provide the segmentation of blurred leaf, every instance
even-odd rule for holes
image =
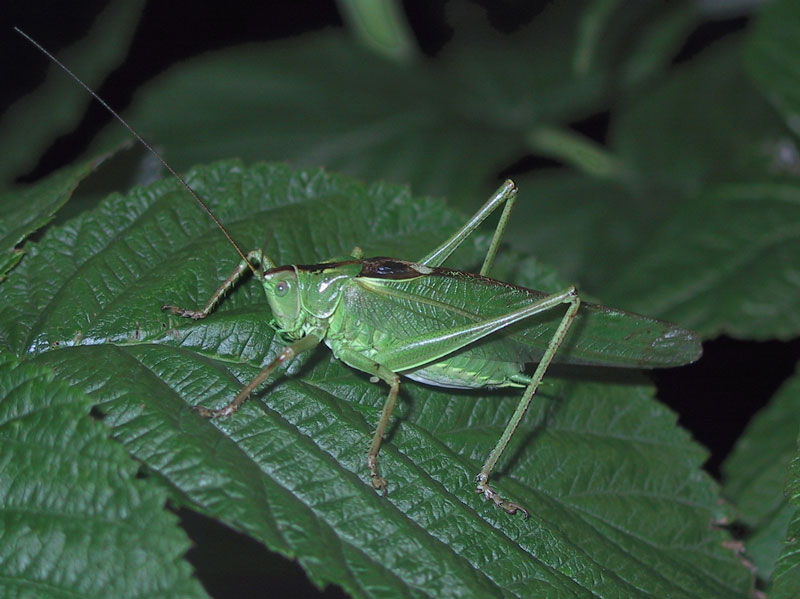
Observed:
[[[576,47],[573,67],[578,74],[584,74],[589,71],[604,28],[613,12],[618,9],[623,0],[596,0],[586,8],[579,22],[579,31]]]
[[[231,418],[207,422],[189,411],[189,405],[220,406],[279,351],[263,296],[251,281],[238,287],[207,320],[191,322],[163,315],[158,308],[164,302],[193,306],[202,303],[236,264],[236,255],[173,181],[162,181],[124,196],[112,196],[98,209],[48,233],[28,260],[10,276],[0,302],[1,344],[55,369],[59,377],[94,396],[120,443],[175,489],[173,496],[299,561],[316,584],[337,583],[353,596],[536,596],[747,597],[751,582],[749,572],[726,546],[730,536],[712,525],[724,517],[715,483],[699,468],[706,455],[675,422],[675,415],[653,400],[653,389],[632,373],[579,370],[549,377],[499,470],[498,487],[531,509],[531,519],[511,518],[475,495],[473,478],[518,402],[515,393],[465,392],[404,383],[400,412],[382,452],[382,467],[391,487],[389,497],[378,497],[369,484],[364,455],[387,390],[333,359],[324,348],[295,363]],[[459,225],[463,217],[432,200],[413,199],[406,188],[378,184],[366,186],[337,175],[264,164],[248,168],[231,161],[191,171],[189,179],[246,248],[262,246],[277,262],[314,262],[362,246],[367,253],[411,257],[423,254]],[[468,263],[477,257],[477,240],[461,259]]]
[[[513,220],[527,225],[510,228],[505,239],[518,251],[536,256],[556,266],[566,281],[573,282],[602,296],[604,288],[618,273],[621,265],[633,259],[629,251],[638,245],[641,230],[650,227],[648,206],[642,202],[626,187],[616,182],[574,173],[566,169],[552,169],[516,178],[519,189],[519,199],[515,208]]]
[[[715,19],[727,19],[749,15],[761,6],[766,3],[766,0],[694,0],[694,3],[701,12],[708,17]]]
[[[353,31],[366,46],[376,53],[401,63],[406,63],[415,57],[417,49],[413,33],[409,27],[404,16],[402,4],[397,0],[338,0],[338,5],[343,17]]]
[[[784,495],[789,465],[797,450],[797,440],[800,427],[800,375],[795,374],[776,394],[767,407],[760,411],[750,423],[732,452],[723,465],[724,482],[723,493],[738,507],[738,518],[752,530],[746,542],[747,553],[757,567],[761,578],[769,579],[785,540],[789,522],[796,508],[788,504]]]
[[[719,186],[684,204],[660,229],[639,254],[619,269],[619,277],[604,290],[603,301],[620,307],[677,322],[710,338],[723,333],[739,338],[756,339],[789,339],[800,334],[800,281],[795,274],[800,267],[800,186],[787,183],[766,182]]]
[[[609,137],[611,150],[640,176],[639,187],[650,195],[652,203],[674,203],[676,199],[697,193],[710,183],[736,181],[755,175],[761,176],[775,161],[775,147],[786,134],[783,125],[769,106],[756,92],[744,74],[739,59],[740,48],[739,37],[716,43],[690,62],[673,69],[671,76],[663,83],[634,98],[613,117]]]
[[[572,166],[577,170],[600,179],[610,179],[622,182],[631,177],[629,171],[622,162],[599,144],[590,139],[568,130],[544,126],[532,129],[527,138],[531,147],[536,153],[556,159]]]
[[[800,73],[797,68],[800,61],[800,6],[795,0],[775,0],[765,4],[759,13],[746,46],[745,59],[748,74],[769,100],[776,106],[783,116],[786,123],[796,134],[800,134]]]
[[[562,33],[575,25],[575,2],[549,8],[529,26],[512,35],[501,35],[486,26],[465,25],[437,58],[405,66],[385,61],[337,32],[326,32],[273,43],[232,48],[204,55],[171,68],[141,90],[127,115],[134,126],[166,148],[166,156],[177,169],[223,156],[236,156],[246,160],[289,160],[300,166],[322,166],[366,179],[408,184],[427,193],[445,195],[467,207],[485,198],[494,186],[496,174],[525,153],[525,134],[530,127],[541,122],[575,120],[596,112],[607,96],[607,59],[585,77],[576,78],[569,69],[574,40]],[[109,137],[125,134],[116,124]]]
[[[91,100],[90,96],[57,65],[50,64],[46,80],[36,91],[21,98],[7,110],[0,121],[0,153],[3,157],[0,167],[0,186],[8,186],[15,177],[36,166],[35,162],[57,137],[66,133],[76,124]],[[96,88],[107,74],[122,60],[132,37],[144,1],[140,0],[128,1],[119,0],[110,3],[98,17],[89,35],[59,55],[60,59],[91,87]],[[39,52],[20,37],[20,52]],[[35,39],[37,31],[25,31]],[[47,40],[37,40],[46,47]]]
[[[87,416],[93,400],[53,375],[51,370],[9,360],[0,356],[0,437],[4,441],[0,465],[0,595],[7,597],[98,597],[206,597],[200,585],[191,576],[191,568],[180,559],[190,544],[177,525],[177,518],[164,510],[166,494],[136,477],[137,467],[120,445],[107,439],[107,428]]]
[[[588,74],[600,57],[611,57],[614,70],[619,69],[618,84],[623,92],[630,93],[668,67],[670,63],[699,21],[696,2],[683,0],[666,3],[652,0],[596,0],[581,7],[577,27],[578,33],[576,41],[572,66],[576,74]]]
[[[108,156],[102,156],[85,161],[77,166],[63,169],[32,185],[5,192],[0,192],[0,203],[3,207],[3,218],[0,222],[0,254],[3,264],[0,268],[0,279],[19,262],[23,255],[16,248],[30,235],[52,220],[55,214],[68,200],[79,183],[91,173]]]
[[[668,67],[694,28],[696,28],[700,21],[695,2],[672,2],[665,6],[653,20],[637,28],[638,35],[633,48],[629,51],[622,70],[621,87],[628,93],[643,91],[638,87],[646,83]]]
[[[737,45],[732,41],[714,46],[688,64],[677,67],[667,81],[644,95],[632,95],[628,105],[611,115],[610,156],[624,166],[625,175],[612,182],[576,175],[568,171],[544,172],[517,180],[520,188],[519,219],[528,228],[509,232],[515,246],[531,251],[564,269],[564,275],[599,295],[605,303],[677,321],[713,335],[727,324],[713,297],[688,313],[676,306],[707,287],[711,278],[725,279],[730,266],[717,268],[726,261],[746,260],[745,249],[757,243],[747,237],[753,233],[769,236],[771,223],[741,222],[744,244],[735,245],[737,233],[725,227],[741,218],[735,211],[705,206],[716,202],[692,197],[715,182],[793,172],[792,149],[783,127],[769,107],[751,89],[736,63]],[[761,294],[754,283],[758,278],[736,282],[737,286],[748,287],[762,305],[775,302],[774,317],[786,295],[770,296]],[[727,252],[713,247],[710,254],[696,251],[706,243],[713,245],[708,227],[718,231],[717,238],[728,239]],[[744,298],[727,294],[728,288],[720,288],[720,302],[733,305]],[[762,321],[734,322],[732,327],[761,329]],[[772,335],[772,328],[756,333],[760,339]],[[700,220],[717,211],[724,212],[711,221]],[[732,310],[731,321],[743,316],[742,310]],[[721,321],[705,323],[706,314]],[[782,337],[791,336],[791,323]],[[782,269],[779,261],[771,267]]]

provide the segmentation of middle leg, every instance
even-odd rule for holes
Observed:
[[[389,385],[389,393],[383,407],[382,412],[367,455],[367,463],[373,487],[386,496],[388,486],[385,480],[379,475],[378,456],[382,442],[399,394],[400,379],[399,375],[371,359],[353,350],[342,348],[337,353],[339,358],[348,365],[371,375],[371,382],[382,380]]]

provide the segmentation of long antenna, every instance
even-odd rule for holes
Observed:
[[[66,66],[40,44],[19,28],[14,25],[13,29],[41,51],[85,89],[120,122],[124,125],[133,136],[163,164],[166,168],[190,193],[218,227],[253,273],[258,274],[241,249],[208,206],[178,173],[168,164],[164,158],[113,109],[95,92]]]

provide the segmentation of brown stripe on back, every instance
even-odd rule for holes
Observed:
[[[383,257],[375,257],[362,260],[362,269],[358,276],[362,277],[379,279],[400,280],[411,279],[430,274],[433,269],[411,262],[393,258]]]

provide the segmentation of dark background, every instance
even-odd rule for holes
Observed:
[[[228,0],[223,3],[176,1],[147,3],[127,57],[96,91],[117,110],[123,111],[137,87],[177,61],[208,51],[244,42],[284,38],[326,27],[344,27],[334,2],[278,0],[257,3]],[[704,356],[696,365],[651,373],[659,389],[659,398],[679,413],[679,420],[711,453],[705,467],[719,480],[721,464],[751,418],[794,370],[800,354],[800,340],[785,342],[742,342],[723,337],[704,344]],[[320,597],[297,564],[270,553],[261,544],[184,509],[178,513],[195,544],[188,556],[208,591],[215,597],[294,594]],[[85,36],[105,2],[94,0],[77,3],[53,2],[24,2],[7,10],[9,27],[2,39],[3,84],[0,94],[0,110],[41,81],[48,61],[9,28],[15,24],[54,52]],[[112,118],[96,103],[91,104],[76,131],[55,142],[35,168],[19,180],[32,181],[76,159],[87,147],[91,138]],[[403,2],[409,22],[424,53],[433,56],[447,42],[451,33],[446,21],[445,1],[409,0]],[[747,16],[736,16],[706,23],[697,28],[674,60],[685,61],[718,39],[747,26]],[[480,1],[492,26],[502,31],[511,31],[533,18],[545,3],[497,3]],[[600,142],[604,141],[607,115],[601,113],[573,126]],[[554,163],[534,156],[521,156],[513,171],[532,171]],[[329,588],[320,596],[343,597],[339,588]]]

